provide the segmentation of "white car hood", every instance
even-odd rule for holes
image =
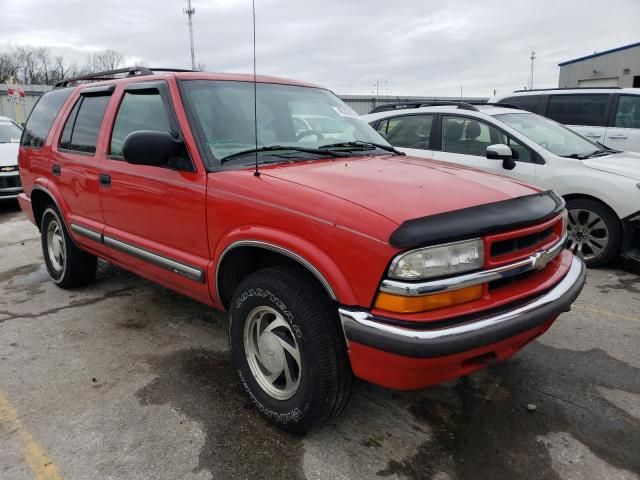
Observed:
[[[7,166],[12,166],[17,165],[18,161],[18,157],[19,143],[0,143],[0,167]]]
[[[640,180],[640,154],[631,152],[623,152],[604,157],[599,157],[583,160],[583,164],[587,167],[602,171],[620,175],[637,180]]]

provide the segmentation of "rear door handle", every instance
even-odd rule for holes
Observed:
[[[61,169],[60,165],[54,164],[52,167],[52,174],[55,176],[60,176],[61,174]]]
[[[627,137],[626,135],[618,134],[616,135],[610,135],[609,138],[612,139],[627,139]]]
[[[99,179],[100,185],[106,187],[110,187],[111,185],[111,176],[108,174],[100,173],[99,175]]]
[[[584,135],[589,138],[600,138],[601,135],[593,133],[585,133]]]

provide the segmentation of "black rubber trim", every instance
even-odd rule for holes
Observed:
[[[479,348],[514,336],[537,327],[549,320],[568,310],[582,290],[586,277],[586,268],[582,265],[582,270],[577,280],[567,292],[555,302],[550,303],[507,322],[503,322],[483,329],[479,332],[473,331],[465,334],[426,340],[413,337],[398,336],[381,330],[375,330],[354,322],[348,322],[344,324],[344,329],[347,339],[383,351],[414,358],[433,358],[451,355]]]
[[[516,228],[524,227],[547,219],[561,212],[565,205],[565,201],[551,190],[530,195],[476,206],[458,210],[410,220],[403,222],[391,235],[389,241],[392,246],[403,249],[420,247],[477,237]]]

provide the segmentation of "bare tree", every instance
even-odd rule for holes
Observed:
[[[124,65],[124,56],[119,52],[110,49],[87,56],[87,63],[79,66],[76,62],[67,63],[61,55],[53,56],[48,48],[44,47],[18,46],[10,46],[6,51],[0,51],[0,83],[5,83],[14,78],[21,84],[45,84],[52,85],[65,78],[102,71],[118,69]]]

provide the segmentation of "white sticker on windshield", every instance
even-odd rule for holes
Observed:
[[[359,116],[355,111],[348,107],[334,107],[336,106],[332,107],[336,113],[341,116],[346,117],[359,117]]]

